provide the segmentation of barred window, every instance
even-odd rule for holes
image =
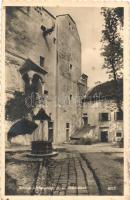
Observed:
[[[121,137],[122,135],[122,133],[121,132],[117,132],[116,135],[116,137]]]

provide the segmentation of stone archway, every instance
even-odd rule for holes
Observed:
[[[31,88],[34,93],[37,93],[42,96],[44,91],[43,92],[44,84],[44,83],[42,79],[38,74],[34,74],[32,80]]]
[[[20,72],[24,81],[25,87],[25,93],[27,93],[27,95],[31,93],[31,92],[38,93],[41,95],[44,94],[44,80],[45,76],[48,72],[42,67],[37,64],[30,59],[27,59],[21,68],[20,67]]]
[[[31,77],[29,73],[25,73],[22,77],[24,81],[25,87],[24,92],[25,90],[25,94],[30,95],[31,93],[35,93],[36,95],[36,93],[40,95],[43,95],[44,93],[44,82],[42,78],[39,74],[35,73],[31,74]]]
[[[22,78],[24,81],[24,90],[25,94],[30,94],[31,90],[30,92],[30,80],[28,74],[27,73],[23,75]]]

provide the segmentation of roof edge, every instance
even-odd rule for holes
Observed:
[[[43,10],[49,14],[52,18],[56,19],[56,17],[53,17],[55,16],[48,11],[48,10],[43,7],[42,8]]]
[[[75,25],[76,25],[76,23],[73,18],[72,18],[70,14],[62,14],[60,15],[56,15],[56,17],[65,16],[70,16],[68,17],[72,20]]]

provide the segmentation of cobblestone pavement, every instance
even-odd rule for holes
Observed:
[[[88,167],[85,161],[79,153],[69,153],[61,153],[56,157],[52,159],[46,160],[41,160],[36,162],[27,160],[24,156],[19,153],[7,154],[6,171],[6,193],[9,194],[15,193],[19,195],[21,194],[34,195],[93,195],[98,195],[99,193],[98,187],[91,171]],[[15,188],[14,192],[12,191],[12,182]]]
[[[27,156],[27,152],[31,152],[29,150],[22,148],[18,151],[14,148],[6,152],[6,187],[5,187],[7,195],[123,195],[123,149],[110,144],[81,145],[74,145],[64,144],[66,145],[59,146],[55,148],[59,153],[58,155],[52,158],[47,159],[39,158],[32,158]]]

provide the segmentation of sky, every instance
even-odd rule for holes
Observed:
[[[103,17],[100,12],[101,12],[101,8],[97,7],[85,7],[71,8],[63,7],[55,8],[51,7],[46,9],[51,12],[54,16],[62,14],[70,14],[76,23],[79,34],[81,41],[81,47],[82,51],[81,56],[82,62],[81,66],[82,70],[82,73],[86,73],[88,76],[88,86],[91,87],[95,86],[95,83],[99,81],[104,82],[108,80],[108,76],[106,73],[105,69],[102,69],[102,67],[104,60],[102,56],[100,55],[101,53],[101,32],[103,28],[103,24],[104,22]]]

